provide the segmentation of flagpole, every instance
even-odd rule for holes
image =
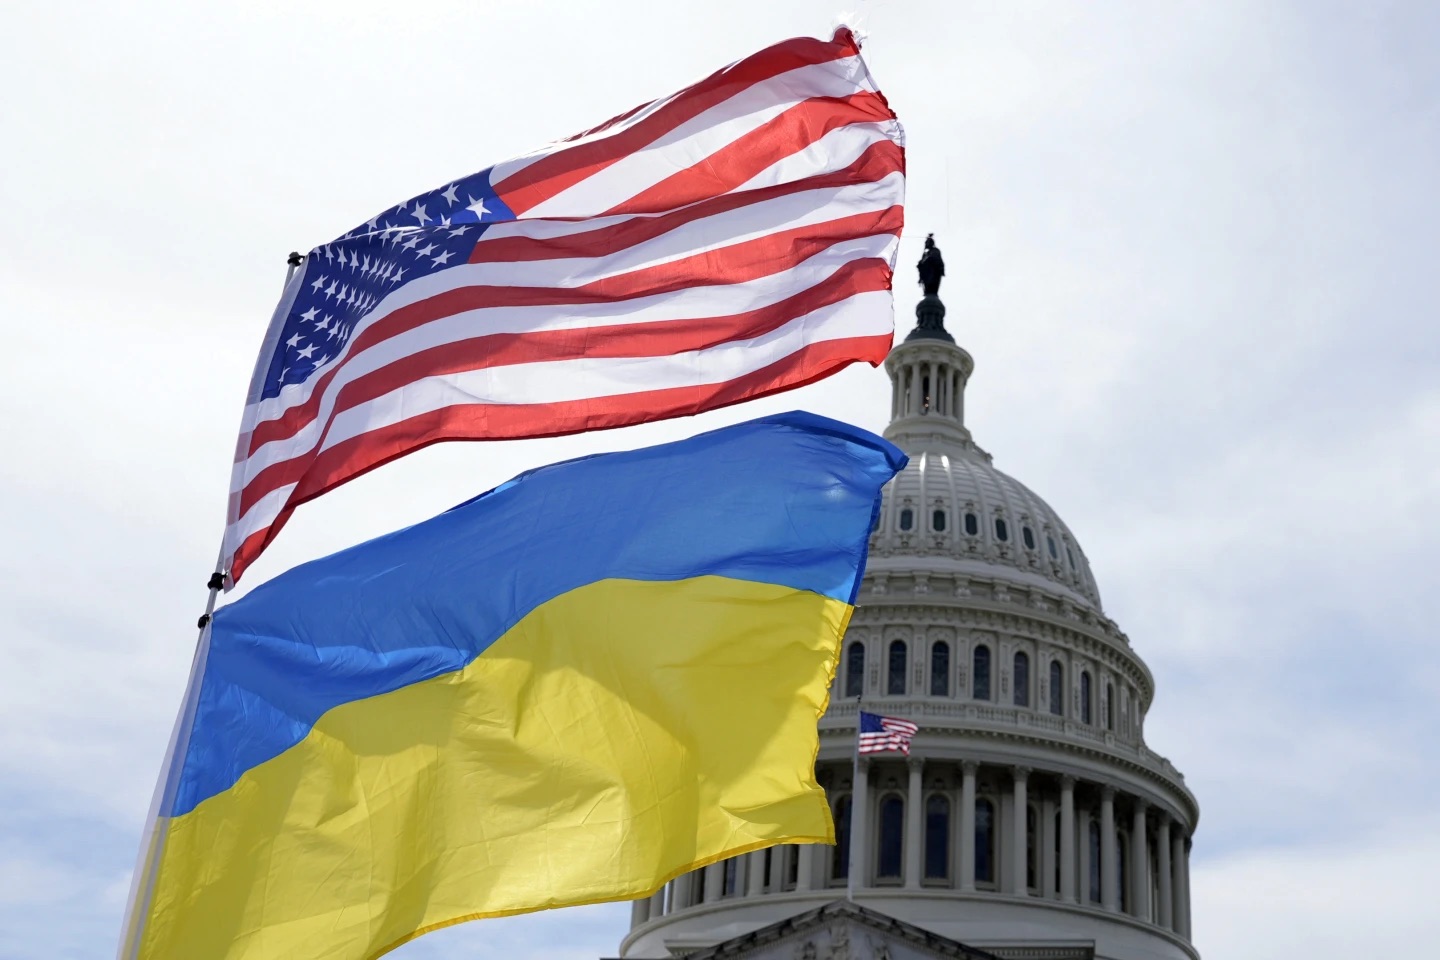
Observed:
[[[857,709],[852,778],[852,791],[850,813],[849,836],[846,900],[855,903],[855,879],[857,862],[856,849],[856,840],[857,836],[856,819],[861,813],[856,794],[860,780],[860,761],[861,705],[862,695],[857,695],[856,700]]]
[[[199,682],[209,650],[209,627],[219,595],[225,584],[225,538],[223,534],[213,570],[206,584],[208,591],[204,612],[196,622],[199,632],[182,703],[173,727],[141,840],[137,863],[132,877],[117,955],[118,960],[137,960],[142,930],[141,920],[148,910],[165,838],[168,831],[168,817],[162,818],[159,811],[168,808],[179,771],[176,762],[177,751],[188,738],[199,690]],[[282,290],[286,289],[305,258],[296,251],[288,254],[285,284]]]

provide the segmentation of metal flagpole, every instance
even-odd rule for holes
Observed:
[[[852,777],[852,794],[849,814],[847,879],[846,899],[850,902],[855,902],[855,881],[857,862],[857,832],[856,827],[857,817],[861,812],[859,808],[858,793],[860,777],[860,746],[862,695],[857,695],[856,727]]]
[[[188,739],[209,647],[210,625],[219,594],[224,588],[225,539],[223,535],[213,570],[207,583],[208,593],[204,611],[197,623],[199,633],[182,704],[175,722],[152,800],[132,880],[117,956],[119,960],[134,960],[138,957],[142,930],[141,920],[148,911],[161,853],[168,828],[168,818],[160,815],[161,810],[169,808],[180,770],[176,762],[178,750]],[[287,259],[287,272],[283,290],[287,290],[304,257],[297,252],[291,252]]]

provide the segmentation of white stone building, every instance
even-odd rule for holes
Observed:
[[[783,960],[991,955],[1032,960],[1185,960],[1199,957],[1190,942],[1189,852],[1199,807],[1174,765],[1144,745],[1144,718],[1154,695],[1154,677],[1116,624],[1106,617],[1086,556],[1066,524],[1031,490],[995,468],[964,425],[964,392],[974,364],[944,329],[940,299],[927,296],[916,310],[920,324],[885,362],[893,384],[891,422],[884,435],[909,453],[911,463],[887,488],[855,617],[847,634],[829,710],[821,722],[817,773],[835,812],[839,846],[781,846],[739,857],[678,878],[649,900],[637,901],[619,954],[625,958],[783,955]],[[921,725],[910,755],[872,754],[855,775],[854,746],[858,702],[868,711],[911,719]],[[833,904],[846,897],[851,844],[856,849],[854,906]]]

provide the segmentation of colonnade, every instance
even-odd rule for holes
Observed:
[[[894,888],[1025,897],[1122,914],[1190,938],[1189,841],[1183,821],[1141,795],[1119,790],[1111,784],[1028,767],[964,762],[866,758],[856,769],[853,784],[846,768],[821,769],[836,817],[838,846],[784,845],[743,855],[679,877],[649,899],[634,902],[633,926],[680,910],[737,897],[828,891],[841,896],[853,871],[857,890]]]

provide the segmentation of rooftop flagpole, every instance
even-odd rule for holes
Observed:
[[[159,815],[168,806],[179,771],[175,761],[178,749],[188,738],[209,645],[209,626],[220,593],[225,587],[225,539],[223,535],[213,570],[207,582],[208,593],[204,611],[197,623],[199,632],[184,696],[171,734],[142,835],[136,866],[133,873],[117,956],[118,960],[134,960],[138,957],[143,929],[142,921],[149,908],[160,857],[168,827],[168,818]],[[288,288],[305,257],[296,251],[287,256],[287,270],[284,289]]]
[[[860,780],[860,753],[859,749],[861,729],[862,695],[856,695],[857,708],[852,780],[852,793],[849,814],[847,862],[847,881],[846,900],[855,903],[855,881],[857,862],[856,826],[857,816],[863,815],[859,808],[857,799]]]

